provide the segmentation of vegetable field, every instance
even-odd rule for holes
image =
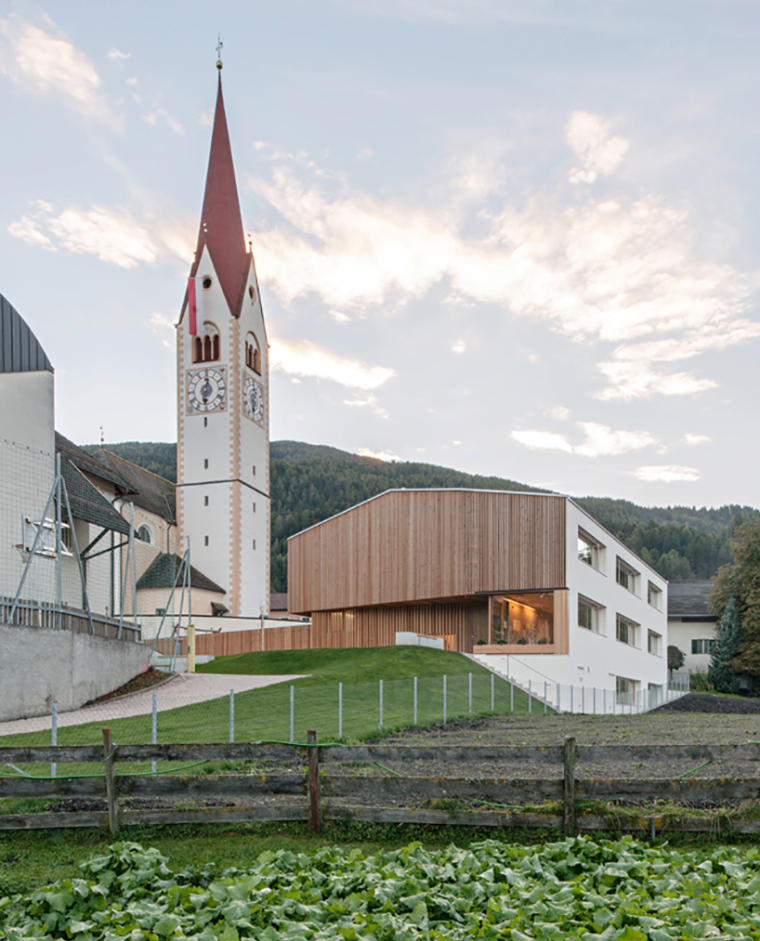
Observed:
[[[130,843],[114,844],[107,853],[82,865],[82,878],[67,880],[31,893],[0,899],[0,938],[9,940],[74,938],[84,941],[115,938],[144,939],[194,938],[198,941],[275,941],[279,939],[403,941],[464,938],[559,941],[568,937],[625,941],[760,937],[760,856],[757,850],[720,849],[709,852],[682,851],[639,844],[629,839],[600,842],[579,838],[536,847],[523,847],[491,841],[430,852],[418,844],[372,856],[330,848],[307,854],[264,852],[252,867],[217,873],[210,867],[173,873],[157,850]]]

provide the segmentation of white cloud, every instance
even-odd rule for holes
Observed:
[[[703,434],[687,433],[684,436],[684,443],[690,446],[695,446],[701,444],[710,442],[711,438],[707,435]]]
[[[386,367],[370,365],[357,359],[345,357],[305,340],[288,341],[279,339],[271,342],[270,361],[272,368],[286,373],[300,376],[331,380],[347,387],[369,391],[377,388],[396,375],[394,370]]]
[[[154,109],[143,116],[143,120],[152,126],[156,126],[159,121],[166,123],[173,132],[180,135],[184,133],[184,129],[181,125],[167,110],[162,107],[155,107]]]
[[[115,48],[113,48],[107,53],[108,59],[115,62],[127,60],[131,57],[131,53],[125,53]]]
[[[570,409],[566,407],[558,406],[548,409],[545,413],[547,416],[559,421],[568,421],[571,417],[572,414]]]
[[[343,324],[349,322],[351,318],[346,314],[344,312],[333,309],[332,308],[329,312],[330,315],[336,323]]]
[[[693,394],[716,387],[715,380],[671,367],[710,350],[723,349],[760,336],[760,324],[747,319],[752,287],[748,278],[730,265],[715,263],[696,254],[688,212],[668,205],[651,193],[634,200],[582,198],[569,207],[537,195],[517,209],[505,204],[497,211],[483,209],[478,215],[487,232],[478,238],[462,235],[463,222],[454,211],[460,191],[456,190],[444,209],[402,204],[345,191],[335,194],[297,179],[291,170],[276,165],[271,181],[255,180],[252,187],[280,213],[283,221],[258,235],[258,261],[268,285],[284,304],[312,293],[345,315],[423,297],[442,281],[450,286],[450,297],[464,305],[497,304],[510,315],[547,320],[553,329],[578,342],[615,344],[601,355],[598,369],[607,383],[594,393],[605,400]],[[588,146],[589,160],[604,173],[620,161],[622,144],[608,150]]]
[[[358,448],[354,453],[362,457],[366,457],[386,462],[392,462],[399,461],[400,457],[396,454],[388,450],[374,451],[368,448]]]
[[[352,399],[345,399],[342,404],[350,407],[369,408],[373,411],[380,417],[386,419],[389,417],[387,410],[380,405],[376,396],[371,392],[362,397],[356,397]]]
[[[160,220],[153,217],[138,218],[129,212],[100,206],[83,209],[72,207],[57,211],[50,203],[40,200],[36,204],[36,211],[9,225],[8,232],[30,244],[35,244],[51,250],[60,248],[75,254],[93,254],[103,261],[124,268],[132,268],[141,263],[152,264],[158,261],[177,258],[185,260],[192,254],[192,234],[186,223],[164,215]]]
[[[572,454],[573,448],[566,436],[556,433],[537,430],[514,430],[510,433],[512,438],[530,449],[537,450],[557,450]]]
[[[692,482],[700,479],[700,474],[696,469],[679,465],[652,465],[639,467],[635,472],[635,476],[639,479],[645,482],[661,482],[665,483],[680,482]]]
[[[574,168],[569,175],[572,183],[584,182],[593,183],[599,175],[609,175],[616,170],[629,148],[629,142],[623,138],[611,136],[609,123],[598,115],[582,111],[576,111],[571,114],[567,127],[567,142],[581,160],[582,168]]]
[[[175,341],[175,321],[171,318],[160,312],[154,312],[151,316],[150,320],[154,334],[158,336],[163,346],[169,348],[173,348]],[[171,335],[167,337],[167,331],[171,331]]]
[[[12,14],[6,19],[0,19],[0,71],[8,76],[18,87],[44,95],[54,94],[85,115],[114,124],[119,120],[112,114],[100,89],[101,80],[91,61],[68,40],[37,27],[16,14]]]
[[[647,431],[636,431],[614,430],[608,426],[593,422],[575,422],[576,426],[583,432],[585,437],[579,444],[573,445],[567,435],[534,429],[530,430],[514,430],[511,434],[512,438],[530,449],[556,450],[581,456],[595,458],[603,456],[614,456],[651,446],[659,442]],[[555,417],[557,412],[570,414],[568,410],[554,409]],[[563,415],[562,421],[567,417]]]
[[[460,339],[453,344],[451,348],[454,353],[460,354],[466,351],[467,345],[465,341]]]
[[[577,422],[578,427],[585,433],[585,440],[574,448],[574,453],[588,457],[612,456],[647,447],[656,444],[657,440],[649,433],[645,431],[616,431],[607,426],[592,422]]]

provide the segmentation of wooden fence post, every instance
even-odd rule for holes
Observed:
[[[575,789],[575,771],[577,756],[576,738],[567,736],[564,743],[564,835],[568,837],[576,836]]]
[[[317,730],[308,730],[307,734],[308,750],[308,764],[309,772],[308,787],[310,802],[310,816],[312,831],[321,832],[321,824],[319,778],[319,750],[317,746]]]
[[[116,796],[114,751],[111,728],[102,728],[103,740],[105,785],[108,808],[108,822],[111,835],[115,835],[118,830],[118,810]]]

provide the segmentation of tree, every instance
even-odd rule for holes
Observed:
[[[740,639],[737,652],[732,657],[731,669],[735,672],[739,670],[747,672],[754,676],[760,676],[760,520],[753,519],[743,523],[736,528],[731,544],[733,563],[720,567],[709,605],[721,621],[730,604],[734,604],[738,621],[741,626]]]
[[[679,670],[684,665],[685,659],[685,654],[680,648],[675,645],[669,645],[667,649],[667,663],[668,669],[671,675],[675,671]]]
[[[740,679],[736,672],[737,668],[741,668],[740,661],[736,661],[740,651],[742,636],[742,626],[735,600],[731,598],[725,608],[721,617],[712,653],[711,662],[708,672],[708,679],[719,693],[739,693],[741,686]]]

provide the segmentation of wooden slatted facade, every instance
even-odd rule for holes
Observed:
[[[489,641],[488,594],[563,589],[566,581],[566,498],[542,494],[455,490],[388,491],[289,539],[289,608],[293,613],[312,615],[311,647],[385,646],[394,644],[397,630],[444,638],[447,649],[470,651],[479,640]],[[564,591],[554,620],[560,650],[566,650],[569,615]]]
[[[288,579],[290,611],[299,613],[467,597],[480,593],[563,588],[566,580],[565,497],[540,494],[453,490],[389,491],[289,539]]]

